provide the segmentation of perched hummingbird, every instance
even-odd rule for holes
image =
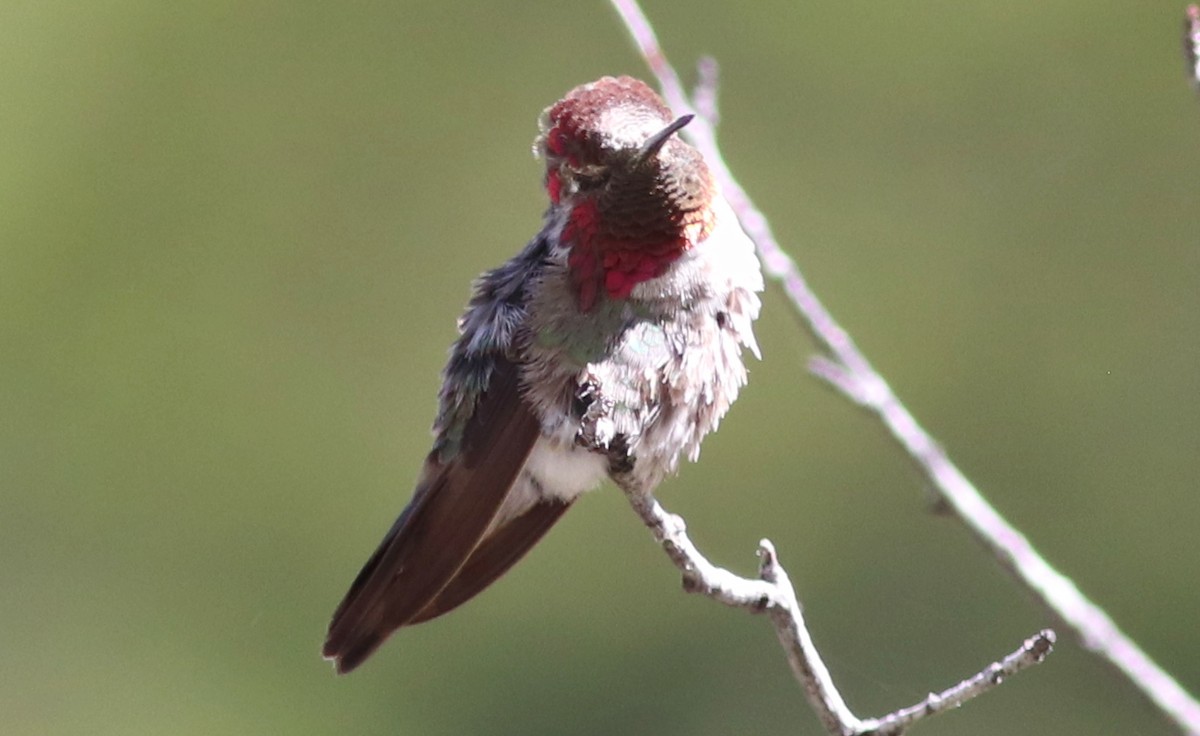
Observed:
[[[678,465],[680,454],[696,461],[702,438],[716,427],[746,381],[741,349],[759,354],[752,332],[763,284],[754,249],[716,185],[700,153],[675,135],[692,117],[676,117],[649,87],[634,78],[605,78],[577,87],[542,114],[533,152],[545,162],[545,185],[550,201],[541,232],[515,257],[477,280],[445,369],[433,441],[412,499],[357,577],[333,616],[322,652],[343,674],[356,668],[397,629],[439,617],[475,596],[515,564],[582,494],[610,477],[628,492],[648,493]]]

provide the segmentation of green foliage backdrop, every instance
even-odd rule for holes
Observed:
[[[0,6],[0,713],[6,734],[641,734],[818,733],[765,622],[679,593],[677,576],[611,488],[583,500],[523,565],[465,610],[397,637],[359,673],[337,680],[317,653],[328,614],[405,499],[427,445],[440,366],[471,277],[517,250],[540,224],[540,171],[528,153],[538,112],[575,84],[606,74],[646,72],[605,3],[25,2]],[[1193,692],[1200,691],[1200,544],[1200,103],[1187,87],[1179,47],[1182,2],[720,2],[648,3],[667,50],[682,67],[706,52],[722,62],[722,140],[729,160],[822,295],[918,416],[995,502]],[[866,716],[908,703],[973,671],[1050,621],[953,522],[929,513],[921,481],[877,425],[804,374],[811,345],[775,293],[759,326],[765,360],[701,460],[663,488],[663,501],[688,517],[695,539],[716,561],[750,572],[758,538],[774,539],[806,602],[815,634],[851,704]],[[922,734],[1171,734],[1130,689],[1066,637],[1051,661],[984,699],[924,727]]]

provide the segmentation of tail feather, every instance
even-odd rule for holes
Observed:
[[[340,675],[349,673],[362,664],[380,646],[386,641],[387,635],[380,636],[375,633],[363,633],[335,654],[325,652],[323,656],[334,661],[335,671]]]
[[[505,523],[483,540],[450,583],[420,612],[406,623],[409,625],[424,622],[448,613],[477,595],[505,573],[531,549],[570,507],[570,502],[552,500],[538,503],[523,514]]]
[[[415,496],[356,578],[346,596],[336,610],[322,650],[325,657],[335,661],[338,672],[351,672],[397,629],[420,615],[456,577],[488,532],[540,434],[540,424],[521,397],[516,366],[503,361],[495,366],[487,391],[481,396],[463,432],[460,451],[444,462],[437,451],[430,454]]]

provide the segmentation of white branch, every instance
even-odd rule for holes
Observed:
[[[1188,65],[1188,70],[1191,83],[1200,90],[1200,7],[1194,4],[1188,6],[1184,23],[1184,50]]]
[[[1051,650],[1056,637],[1052,631],[1044,630],[1024,642],[1020,649],[947,690],[929,696],[918,704],[898,710],[879,718],[861,719],[853,714],[838,691],[805,625],[801,607],[787,573],[779,563],[773,545],[766,538],[759,543],[760,576],[757,580],[740,577],[709,562],[688,538],[683,519],[668,512],[650,495],[628,487],[625,492],[632,506],[682,574],[685,591],[706,596],[728,606],[766,615],[770,618],[790,666],[826,730],[833,736],[896,736],[921,719],[952,709],[998,686],[1004,679],[1040,662]]]
[[[1086,597],[1071,580],[1052,567],[1019,531],[1007,522],[986,500],[902,404],[809,287],[796,264],[778,244],[766,220],[728,169],[716,144],[714,125],[701,114],[684,132],[702,154],[747,233],[756,244],[765,272],[782,286],[793,307],[828,354],[814,361],[812,370],[860,406],[876,414],[930,482],[939,499],[1000,562],[1082,641],[1083,645],[1111,663],[1185,734],[1200,736],[1200,704],[1119,629],[1105,611]],[[660,85],[665,99],[677,114],[702,109],[687,96],[677,74],[664,55],[651,26],[636,0],[610,0],[631,34],[635,43]],[[1200,45],[1200,12],[1193,5],[1188,15],[1189,51],[1194,56]],[[701,77],[713,80],[711,71]]]
[[[931,693],[920,703],[863,724],[863,732],[880,736],[899,735],[909,726],[922,718],[959,707],[967,701],[998,686],[1007,678],[1041,662],[1052,649],[1057,637],[1052,630],[1045,629],[1025,641],[1020,648],[1001,660],[992,664],[972,677],[940,693]]]

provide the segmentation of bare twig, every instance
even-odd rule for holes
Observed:
[[[769,615],[790,666],[826,730],[834,736],[897,736],[919,720],[954,708],[996,687],[1005,679],[1041,661],[1051,650],[1056,637],[1052,631],[1044,630],[1024,642],[1020,649],[947,690],[929,696],[921,702],[879,718],[861,719],[853,714],[838,691],[805,625],[800,604],[786,572],[779,562],[773,545],[766,538],[759,543],[760,575],[758,580],[742,578],[714,565],[703,556],[689,539],[682,519],[666,511],[651,495],[628,488],[626,494],[632,506],[682,574],[685,590],[706,596],[731,607]]]
[[[808,286],[796,264],[777,243],[763,214],[757,209],[727,167],[716,144],[714,127],[701,115],[684,132],[700,150],[747,233],[756,244],[766,273],[781,285],[794,308],[829,355],[814,359],[812,370],[860,406],[876,414],[929,480],[940,500],[1003,565],[1082,641],[1083,645],[1111,663],[1185,734],[1200,736],[1200,704],[1117,627],[1105,611],[1082,594],[1072,581],[1052,567],[1019,531],[1007,522],[987,501],[913,417]],[[696,109],[662,51],[653,30],[636,0],[610,0],[620,15],[644,59],[659,82],[666,102],[679,113]],[[1200,25],[1200,11],[1189,8],[1189,33]]]
[[[719,85],[719,66],[713,57],[701,57],[697,64],[698,75],[699,79],[692,95],[698,114],[704,118],[708,124],[714,128],[719,124],[719,113],[717,96]]]
[[[1189,76],[1193,85],[1200,91],[1200,6],[1193,4],[1188,6],[1184,22],[1184,35],[1183,42],[1185,57],[1187,59]]]
[[[1056,640],[1053,630],[1045,629],[1024,642],[1020,648],[1003,659],[990,665],[972,677],[940,693],[930,693],[921,703],[902,709],[880,719],[864,722],[864,732],[880,736],[897,735],[922,718],[961,706],[965,702],[996,687],[1005,679],[1041,662],[1050,652]]]

